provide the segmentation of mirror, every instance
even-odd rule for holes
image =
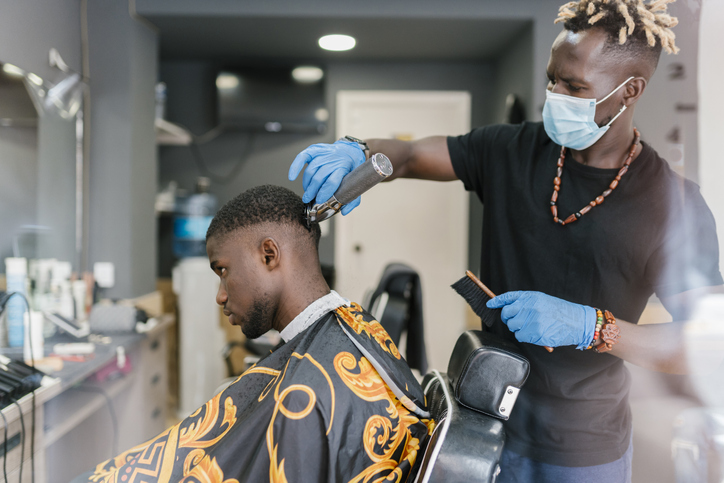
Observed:
[[[77,73],[61,71],[52,83],[9,63],[0,63],[0,174],[0,261],[7,257],[50,258],[71,262],[76,272],[81,268],[83,208],[82,104],[84,84]],[[0,271],[4,271],[4,264],[0,262]]]

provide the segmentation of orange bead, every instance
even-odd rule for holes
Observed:
[[[572,223],[572,222],[577,220],[577,217],[576,219],[575,214],[571,214],[564,222],[567,224]]]
[[[551,205],[551,212],[555,219],[556,218],[557,218],[558,213],[557,206],[553,205],[552,207]]]
[[[609,189],[605,190],[602,194],[603,197],[606,197],[611,194],[612,190],[613,189]]]
[[[555,177],[554,180],[554,184],[555,186],[559,186],[561,182],[561,181],[560,177]]]
[[[618,179],[614,179],[611,183],[610,185],[610,189],[612,190],[616,188],[618,186],[619,182],[619,180]]]
[[[551,200],[552,202],[556,202],[558,198],[558,191],[555,191],[555,189],[552,195]]]
[[[598,205],[602,204],[604,200],[603,196],[597,196],[595,200]]]
[[[586,206],[580,210],[580,212],[583,216],[584,215],[590,211],[592,207],[589,205]]]

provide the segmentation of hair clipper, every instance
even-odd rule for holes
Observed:
[[[307,224],[319,223],[335,215],[340,210],[342,206],[351,202],[359,196],[392,174],[393,170],[391,162],[384,154],[376,153],[344,177],[338,189],[330,199],[323,203],[313,204],[314,202],[308,204],[306,212]]]

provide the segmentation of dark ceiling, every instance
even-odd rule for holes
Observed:
[[[287,61],[305,61],[322,63],[335,60],[374,61],[394,60],[421,61],[445,60],[450,61],[488,60],[497,57],[505,46],[525,29],[530,28],[530,22],[524,20],[394,19],[364,19],[215,17],[153,16],[147,18],[160,29],[161,60],[203,59],[227,62],[280,63]],[[347,52],[326,52],[317,46],[318,37],[334,33],[350,34],[357,39],[357,48]]]

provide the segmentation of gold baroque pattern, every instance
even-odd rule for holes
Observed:
[[[99,464],[90,479],[94,483],[120,483],[118,468],[129,462],[135,466],[123,483],[131,483],[148,477],[169,482],[179,448],[192,448],[183,462],[183,481],[238,483],[237,479],[224,479],[223,472],[214,458],[209,457],[204,450],[221,440],[236,422],[237,409],[231,397],[225,397],[223,405],[223,415],[220,424],[222,392],[194,412],[186,421],[195,418],[188,426],[181,427],[182,422],[170,428],[149,442],[132,448],[112,459]],[[280,371],[263,367],[254,366],[241,375],[233,384],[237,383],[245,376],[256,373],[274,376],[272,383],[279,378]],[[219,435],[211,439],[204,439],[217,424],[223,429]]]
[[[285,460],[278,461],[279,445],[274,439],[274,423],[279,415],[294,420],[301,420],[308,416],[314,409],[317,401],[317,397],[315,391],[307,385],[299,384],[293,384],[280,391],[280,386],[289,365],[288,361],[282,374],[277,377],[274,389],[274,395],[275,405],[266,435],[267,447],[270,459],[269,479],[270,483],[287,483],[284,467]],[[331,405],[327,435],[331,430],[333,421],[336,398],[334,387],[330,377],[326,370],[309,354],[302,355],[293,351],[292,356],[300,360],[307,360],[322,373],[328,383],[331,394]],[[289,410],[284,404],[285,399],[295,392],[305,393],[309,401],[303,410],[296,412]]]
[[[394,395],[367,359],[362,356],[358,362],[354,355],[348,352],[341,352],[335,357],[333,366],[345,385],[356,395],[367,402],[384,401],[388,403],[386,410],[388,416],[374,415],[367,420],[362,435],[364,449],[368,456],[374,463],[352,479],[349,483],[364,482],[362,483],[389,481],[400,482],[403,475],[398,463],[407,460],[412,468],[414,465],[421,442],[410,433],[409,428],[420,420],[406,408]]]
[[[388,334],[379,322],[373,319],[369,321],[365,319],[363,310],[357,303],[352,303],[351,307],[347,307],[343,306],[336,309],[336,314],[352,329],[360,336],[363,331],[369,337],[377,342],[384,351],[390,354],[399,360],[401,356],[396,346]]]

